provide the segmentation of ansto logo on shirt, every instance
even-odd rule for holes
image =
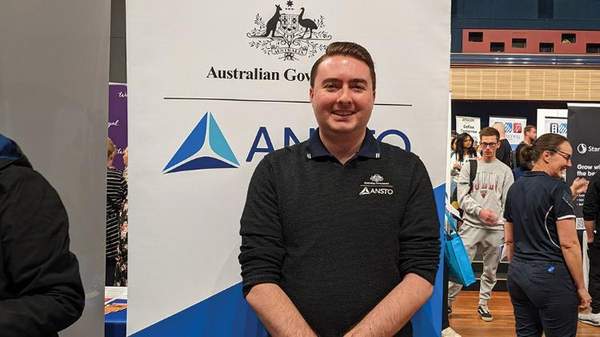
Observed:
[[[364,181],[360,186],[362,188],[359,193],[358,196],[375,195],[394,195],[394,187],[390,183],[385,181],[385,178],[381,175],[376,173],[376,174],[371,175],[368,181]]]

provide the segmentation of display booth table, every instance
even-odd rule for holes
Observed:
[[[126,337],[127,308],[127,299],[117,299],[108,302],[105,306],[105,337]]]

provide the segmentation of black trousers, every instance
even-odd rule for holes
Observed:
[[[588,250],[588,255],[590,260],[589,279],[589,285],[588,289],[591,297],[592,297],[592,313],[600,313],[600,234],[596,234],[594,239],[594,243],[590,244]]]
[[[449,327],[448,302],[448,285],[449,281],[448,272],[448,265],[444,263],[443,282],[443,289],[442,312],[442,330],[443,330]]]
[[[114,286],[115,280],[116,260],[116,258],[112,258],[106,257],[105,274],[105,285],[108,286]]]
[[[534,261],[526,261],[514,259],[509,266],[508,277],[508,288],[513,306],[516,325],[516,333],[518,337],[541,337],[543,332],[548,337],[575,337],[577,332],[578,312],[579,301],[574,283],[566,266],[561,263]]]

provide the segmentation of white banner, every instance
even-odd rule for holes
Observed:
[[[316,124],[308,97],[310,68],[331,41],[354,41],[365,46],[374,58],[377,74],[377,98],[370,126],[378,138],[417,153],[427,165],[434,188],[444,183],[448,103],[449,49],[449,3],[427,0],[417,2],[359,1],[247,1],[234,3],[194,1],[167,2],[154,0],[131,0],[127,2],[130,136],[129,288],[128,334],[138,336],[258,336],[265,333],[245,304],[240,289],[239,244],[239,222],[250,177],[258,162],[269,152],[307,139]],[[413,319],[416,336],[439,336],[441,289],[439,283],[434,298]],[[443,202],[443,185],[435,194]]]
[[[479,142],[479,134],[481,127],[481,123],[479,117],[456,116],[456,130],[457,134],[468,133],[475,141]]]
[[[503,123],[506,135],[506,138],[510,143],[513,150],[523,141],[524,137],[523,133],[524,129],[527,124],[527,118],[509,117],[496,117],[490,116],[489,121],[489,126],[492,126],[494,123],[499,122]]]
[[[538,137],[544,134],[549,133],[555,133],[560,134],[567,137],[568,123],[568,109],[537,109],[537,133]]]

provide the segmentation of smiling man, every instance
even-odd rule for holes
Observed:
[[[492,321],[493,317],[488,307],[492,290],[496,282],[496,271],[501,258],[501,252],[500,248],[504,242],[504,232],[503,228],[504,220],[502,216],[508,191],[514,181],[511,169],[495,157],[499,146],[500,138],[499,132],[490,126],[480,130],[480,141],[482,153],[481,159],[476,161],[476,165],[463,165],[459,176],[457,190],[459,203],[464,212],[464,224],[460,227],[459,233],[472,262],[478,250],[483,255],[483,271],[481,278],[479,302],[477,312],[480,318],[485,321]],[[450,282],[448,294],[449,298],[449,308],[462,287],[460,284]],[[471,173],[471,167],[475,168],[476,172]]]
[[[348,42],[336,42],[331,44],[312,68],[309,95],[319,128],[308,141],[276,151],[266,156],[257,167],[250,184],[241,223],[242,243],[240,257],[245,297],[272,336],[413,336],[409,320],[431,295],[439,257],[439,229],[431,183],[424,165],[418,157],[397,147],[377,141],[366,127],[374,106],[376,79],[372,57],[362,46]]]

